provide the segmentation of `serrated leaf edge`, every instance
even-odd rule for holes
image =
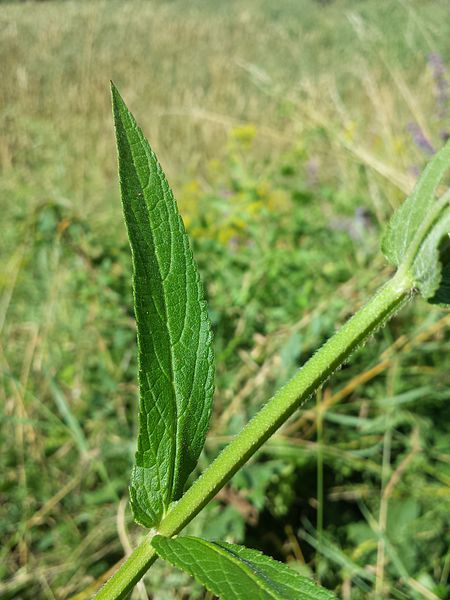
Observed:
[[[259,565],[246,558],[241,556],[232,549],[233,544],[230,544],[231,548],[227,548],[220,542],[209,541],[202,538],[187,536],[185,537],[189,539],[206,546],[218,554],[234,563],[240,569],[244,570],[247,576],[254,581],[257,586],[276,600],[280,600],[280,597],[272,585],[279,583],[271,580],[261,569]],[[178,537],[171,538],[157,534],[152,538],[152,544],[159,556],[159,554],[157,546],[160,540],[167,543],[167,546],[174,555],[175,552],[170,545],[170,541]],[[288,565],[284,564],[256,549],[251,549],[241,546],[242,550],[248,550],[267,560],[272,561],[277,564],[286,569],[291,569]],[[292,574],[305,580],[305,585],[315,586],[320,593],[321,589],[312,579],[303,577],[292,570]],[[208,584],[200,581],[205,588],[212,593],[218,593]],[[161,556],[165,560],[166,560],[178,568],[181,568],[169,559]],[[283,583],[284,586],[293,589],[290,584]],[[301,592],[303,596],[307,594],[309,590],[305,590],[305,592]],[[190,573],[196,580],[196,577],[186,569],[181,569]],[[331,596],[330,590],[325,590]],[[294,588],[293,592],[298,592]],[[157,545],[154,545],[155,540]]]
[[[116,132],[119,119],[125,132],[126,129],[120,109],[129,120],[130,125],[136,130],[141,140],[145,152],[154,163],[161,188],[174,208],[177,225],[182,235],[184,252],[187,259],[195,265],[195,280],[197,291],[197,298],[200,305],[200,326],[207,324],[207,333],[205,343],[208,349],[206,358],[208,374],[205,384],[206,393],[212,398],[214,386],[214,360],[212,346],[212,334],[211,325],[207,311],[204,290],[188,237],[172,191],[162,168],[147,139],[123,100],[115,85],[111,81],[111,91],[113,99],[113,109]],[[149,497],[147,508],[143,508],[137,500],[132,481],[130,487],[130,497],[136,500],[131,503],[135,520],[147,527],[154,527],[163,519],[171,503],[175,497],[177,474],[180,469],[181,462],[176,461],[171,465],[170,484],[170,493],[163,493],[161,499],[162,513],[160,514],[150,509],[152,503]],[[173,376],[174,372],[173,344],[170,344],[170,375],[169,380],[174,392],[174,412],[176,416],[175,427],[176,448],[182,453],[183,442],[179,437],[179,407],[176,399],[180,394]],[[126,141],[130,149],[130,157],[143,198],[144,196],[144,186],[127,136]],[[156,244],[154,244],[155,257],[158,264],[158,273],[162,273],[160,258]],[[162,284],[165,316],[167,321],[167,305],[166,290]],[[140,335],[137,336],[138,358],[141,352],[141,346]],[[130,242],[133,266],[135,259],[135,250]],[[212,409],[212,400],[208,407],[208,423]],[[134,274],[133,276],[133,297],[136,298]],[[140,515],[136,514],[134,505],[137,501]],[[137,465],[133,465],[133,474],[136,470]],[[119,162],[121,159],[117,142]],[[148,211],[147,203],[144,202],[146,211]],[[153,234],[150,226],[150,234],[153,239]],[[122,181],[119,168],[119,180]],[[139,410],[139,420],[141,417],[141,410]],[[198,361],[196,361],[195,369],[196,371]],[[139,359],[139,373],[141,368]]]

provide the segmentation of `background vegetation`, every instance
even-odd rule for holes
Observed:
[[[130,258],[120,206],[108,83],[113,79],[151,140],[179,200],[207,289],[218,366],[213,424],[201,465],[205,465],[276,389],[389,275],[378,247],[379,233],[390,214],[410,190],[420,169],[450,131],[449,101],[450,25],[447,0],[282,0],[140,2],[140,1],[0,3],[0,191],[2,216],[0,294],[1,364],[0,599],[65,598],[95,581],[134,545],[143,531],[131,521],[127,489],[136,429],[136,353],[130,282]],[[405,310],[294,417],[194,522],[188,530],[258,548],[317,578],[344,598],[449,598],[450,455],[449,450],[450,314],[418,302]],[[134,597],[167,600],[209,597],[185,575],[160,565],[150,571]]]

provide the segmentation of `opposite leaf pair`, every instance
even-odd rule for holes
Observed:
[[[424,172],[411,196],[393,216],[383,241],[383,250],[398,271],[353,318],[344,325],[261,410],[175,506],[203,448],[211,411],[213,391],[213,359],[211,345],[211,331],[200,281],[187,236],[171,191],[152,150],[114,86],[113,101],[119,158],[119,168],[123,207],[133,256],[133,286],[138,337],[140,400],[138,446],[130,490],[132,510],[136,521],[171,536],[180,531],[283,422],[362,344],[418,290],[429,302],[450,304],[450,262],[449,241],[450,221],[449,192],[436,201],[435,194],[450,162],[450,141],[433,159]],[[122,598],[155,559],[155,553],[190,573],[213,592],[226,600],[240,600],[246,598],[329,599],[335,596],[280,563],[255,551],[229,544],[208,542],[195,538],[173,538],[154,535],[151,541],[146,539],[104,588],[103,598],[111,589],[118,590],[113,598]]]
[[[116,89],[112,87],[123,208],[133,257],[133,285],[139,354],[139,376],[140,392],[138,445],[130,489],[133,512],[136,521],[147,527],[157,527],[172,502],[181,496],[188,476],[195,467],[204,444],[210,418],[214,385],[214,362],[211,343],[211,329],[200,279],[189,242],[172,193],[156,157]],[[450,163],[450,144],[447,144],[428,165],[413,192],[391,219],[382,243],[383,250],[388,259],[408,276],[424,297],[432,302],[450,304],[450,262],[448,254],[450,223],[450,190],[436,202],[435,193]]]
[[[131,504],[135,520],[144,526],[157,528],[172,502],[181,496],[188,476],[195,467],[205,441],[212,406],[214,369],[211,341],[212,336],[201,284],[188,239],[172,193],[154,153],[116,89],[112,86],[113,104],[119,160],[119,172],[123,207],[132,253],[134,298],[139,354],[139,384],[140,390],[138,447],[130,487]],[[256,551],[225,543],[215,543],[191,537],[171,539],[156,535],[151,541],[158,555],[187,572],[224,600],[270,599],[329,600],[336,597],[286,566]]]

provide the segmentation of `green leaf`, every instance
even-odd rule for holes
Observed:
[[[447,248],[450,230],[450,190],[436,200],[436,191],[450,165],[450,141],[433,158],[424,171],[411,195],[394,214],[389,223],[382,242],[382,249],[389,261],[398,267],[411,279],[412,285],[418,289],[424,298],[430,301],[446,304],[450,304],[450,258]]]
[[[133,469],[130,488],[131,504],[136,521],[149,528],[158,524],[172,501],[178,499],[182,493],[188,476],[194,468],[204,444],[212,405],[214,369],[211,342],[211,329],[199,276],[187,235],[173,196],[160,165],[143,134],[113,84],[112,96],[119,162],[119,172],[123,209],[132,252],[134,298],[139,354],[139,431],[135,465]]]
[[[335,600],[335,595],[316,584],[311,580],[298,574],[291,568],[257,551],[240,546],[223,542],[211,542],[195,537],[168,538],[158,535],[153,538],[152,543],[159,556],[192,575],[198,581],[214,594],[225,600]]]

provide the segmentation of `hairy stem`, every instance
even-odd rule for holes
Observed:
[[[366,305],[361,309],[305,363],[286,385],[279,390],[232,441],[224,449],[215,460],[187,491],[161,521],[158,533],[169,537],[176,534],[185,527],[264,443],[328,378],[360,346],[397,311],[403,306],[412,295],[412,283],[407,275],[398,273],[378,291]],[[138,547],[113,575],[96,596],[96,600],[118,600],[125,597],[157,558],[156,554],[151,544],[152,535],[145,537]]]

